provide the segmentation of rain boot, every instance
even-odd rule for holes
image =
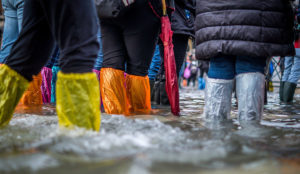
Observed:
[[[161,75],[159,75],[154,84],[153,93],[154,100],[153,98],[153,100],[155,104],[160,105],[160,78],[161,80],[160,76]]]
[[[283,92],[283,102],[287,103],[291,103],[293,100],[293,99],[297,85],[298,84],[287,82],[285,82]]]
[[[36,76],[33,76],[33,81],[31,82],[30,83],[29,87],[23,95],[20,101],[20,104],[27,106],[34,105],[41,105],[43,104],[43,100],[41,88],[42,84],[42,75],[40,74]]]
[[[101,69],[100,78],[100,83],[101,95],[104,107],[105,112],[109,114],[127,115],[128,113],[128,109],[126,95],[125,82],[124,71],[119,70],[111,68],[103,68]]]
[[[234,80],[230,80],[216,79],[207,78],[205,92],[205,99],[204,116],[207,121],[222,121],[226,120],[230,118],[231,106],[231,101],[233,88],[233,84]]]
[[[167,106],[171,105],[170,104],[168,96],[166,89],[166,82],[164,74],[163,76],[160,83],[160,105]]]
[[[155,94],[154,96],[155,93],[153,89],[154,89],[155,80],[150,80],[149,83],[150,81],[150,86],[151,98],[151,102],[154,102],[154,98]]]
[[[126,92],[129,110],[129,114],[131,115],[144,114],[149,114],[151,110],[151,99],[149,79],[148,76],[144,76],[146,77],[131,75],[127,74],[126,77]]]
[[[12,69],[6,65],[2,65],[0,68],[0,127],[7,125],[11,119],[13,115],[14,110],[26,89],[28,88],[29,84],[29,82],[22,76]]]
[[[240,123],[244,122],[255,121],[259,122],[261,120],[263,113],[264,104],[265,82],[265,77],[263,74],[259,73],[242,73],[244,74],[239,74],[236,78],[236,88],[238,103],[239,103],[238,110],[238,116]]]
[[[99,131],[100,127],[100,100],[99,83],[96,74],[92,73],[86,73],[80,74],[74,73],[66,74],[58,71],[58,76],[56,87],[56,95],[57,103],[56,107],[59,120],[59,125],[64,127],[73,128],[74,126],[84,128],[90,130]]]
[[[280,81],[280,87],[279,92],[280,102],[283,102],[283,94],[284,86],[285,82],[284,81]]]

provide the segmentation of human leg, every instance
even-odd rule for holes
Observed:
[[[126,48],[128,55],[127,67],[126,71],[127,73],[125,83],[126,81],[126,89],[127,97],[129,104],[129,108],[130,114],[148,114],[151,109],[150,87],[148,75],[148,71],[153,55],[156,45],[160,27],[160,23],[159,19],[155,16],[145,0],[141,0],[143,1],[136,2],[135,7],[123,17],[126,22],[121,25],[124,26],[124,40]],[[147,23],[143,23],[143,21],[147,21]]]
[[[263,113],[264,102],[265,84],[265,80],[264,69],[266,65],[266,58],[258,57],[257,58],[240,56],[241,57],[237,57],[236,66],[236,74],[237,72],[236,81],[236,90],[239,107],[238,105],[238,115],[240,122],[249,121],[260,121]]]
[[[127,115],[128,111],[125,87],[125,79],[124,75],[125,67],[125,63],[127,56],[125,45],[123,42],[122,32],[117,25],[116,25],[110,20],[101,20],[101,29],[103,48],[103,66],[101,69],[100,78],[101,96],[103,103],[105,112],[109,114],[123,114]]]
[[[19,33],[21,32],[22,26],[23,17],[24,5],[24,0],[15,0],[15,5],[14,5],[17,10],[17,14],[18,26]]]
[[[0,67],[1,75],[0,98],[1,103],[0,106],[0,125],[6,125],[12,117],[13,112],[22,95],[28,86],[28,82],[32,80],[32,75],[37,75],[40,71],[43,65],[46,63],[49,56],[47,53],[51,54],[50,53],[52,48],[52,39],[50,31],[40,7],[40,4],[33,0],[28,0],[24,8],[24,13],[25,15],[23,29],[13,47],[10,54],[7,58],[5,65]]]
[[[41,4],[54,37],[58,44],[60,49],[60,56],[59,65],[62,71],[58,72],[56,97],[57,105],[56,104],[60,127],[61,126],[68,127],[72,127],[76,126],[84,128],[98,131],[100,127],[100,98],[99,87],[97,77],[92,71],[99,48],[99,44],[97,41],[98,26],[97,21],[95,5],[93,0],[74,0],[70,1],[50,0],[38,0]]]
[[[290,60],[292,65],[290,71],[290,73],[287,80],[284,82],[283,87],[284,85],[282,92],[282,101],[288,103],[293,101],[293,99],[297,85],[298,81],[300,77],[300,49],[296,49],[296,56],[295,56],[291,59]]]
[[[211,59],[205,91],[205,100],[204,115],[205,119],[209,121],[214,120],[225,120],[230,118],[231,106],[231,101],[233,86],[233,81],[235,74],[235,56],[222,56],[216,57]]]
[[[4,11],[5,22],[4,23],[4,29],[3,33],[1,50],[0,55],[0,64],[4,63],[6,59],[10,52],[12,46],[17,39],[19,34],[18,27],[17,13],[12,4],[10,4],[9,0],[3,0],[2,3],[2,4]]]

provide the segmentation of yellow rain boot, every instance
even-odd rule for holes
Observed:
[[[60,72],[58,72],[58,77],[56,87],[56,95],[57,103],[56,107],[60,126],[73,128],[75,126],[93,130],[99,131],[100,127],[101,118],[100,111],[100,102],[99,83],[96,74],[92,73],[77,74],[73,73],[67,74]]]
[[[6,65],[2,65],[0,68],[0,127],[7,125],[11,119],[13,115],[13,113],[18,103],[24,92],[28,87],[29,83],[25,78],[12,69]]]
[[[142,77],[143,76],[139,76],[129,75],[127,73],[126,78],[126,92],[129,105],[129,111],[130,115],[143,114],[149,114],[151,110],[151,100],[150,87],[149,80],[148,76]]]
[[[34,81],[30,82],[29,87],[23,95],[21,99],[19,104],[26,105],[24,106],[37,105],[41,105],[43,104],[42,97],[41,84],[42,86],[42,75],[40,74],[36,76],[33,76],[33,80]]]
[[[100,78],[100,85],[102,100],[104,107],[105,112],[109,114],[121,114],[128,115],[128,107],[126,102],[126,98],[125,83],[124,71],[119,70],[111,68],[103,68],[101,69]]]

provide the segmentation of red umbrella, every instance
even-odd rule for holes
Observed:
[[[174,46],[172,40],[173,33],[171,29],[171,24],[168,16],[167,15],[166,4],[165,0],[162,0],[163,10],[163,17],[161,17],[161,21],[162,29],[160,36],[164,46],[164,62],[166,81],[166,92],[167,92],[171,107],[171,110],[174,115],[179,116],[180,111],[179,102],[179,92],[177,75],[176,70],[176,65],[175,61],[174,50],[173,51]]]

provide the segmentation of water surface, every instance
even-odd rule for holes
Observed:
[[[232,119],[225,123],[219,123],[208,124],[203,122],[202,115],[204,102],[203,91],[183,89],[181,93],[181,100],[182,118],[173,117],[165,107],[155,107],[154,111],[155,115],[146,115],[127,118],[120,116],[102,114],[102,123],[100,132],[86,131],[82,129],[68,130],[58,128],[56,112],[53,106],[49,105],[31,108],[19,107],[16,112],[9,126],[0,130],[0,173],[30,173],[51,174],[55,173],[116,174],[175,174],[179,173],[196,174],[251,174],[255,173],[274,174],[292,174],[300,173],[300,95],[296,96],[295,105],[280,105],[276,93],[268,94],[269,103],[265,107],[265,115],[260,125],[250,125],[245,128],[241,127],[236,118],[237,108],[233,99],[233,106]]]

